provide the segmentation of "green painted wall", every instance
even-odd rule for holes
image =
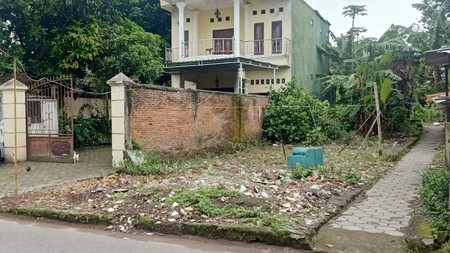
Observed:
[[[322,45],[328,42],[329,24],[313,9],[305,2],[302,0],[291,0],[292,8],[292,51],[291,55],[292,59],[292,76],[296,78],[300,83],[304,85],[307,91],[317,97],[322,97],[322,86],[317,75],[329,73],[329,66],[328,59],[320,54],[317,48],[318,45]]]

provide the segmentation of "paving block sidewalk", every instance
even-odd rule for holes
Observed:
[[[417,145],[399,162],[394,171],[384,177],[371,189],[367,191],[363,200],[353,204],[337,218],[324,226],[316,239],[319,249],[328,252],[382,252],[386,253],[395,252],[402,252],[401,246],[404,236],[402,229],[408,226],[413,210],[411,206],[411,202],[418,199],[418,192],[422,175],[432,160],[435,152],[443,137],[442,127],[434,126],[426,126],[422,137]]]
[[[88,150],[80,151],[80,161],[78,164],[66,163],[31,162],[18,163],[18,170],[19,192],[25,192],[43,187],[55,185],[67,182],[102,176],[110,173],[114,171],[111,167],[112,160],[111,147],[101,147]],[[0,165],[0,198],[14,194],[15,184],[15,170],[13,162]],[[27,166],[31,167],[31,171],[26,171]]]

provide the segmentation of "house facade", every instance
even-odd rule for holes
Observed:
[[[318,81],[318,77],[329,72],[328,59],[316,48],[328,42],[329,22],[302,0],[161,0],[161,7],[170,12],[172,17],[172,43],[171,48],[166,49],[166,59],[165,70],[172,75],[172,87],[224,91],[251,94],[266,94],[271,88],[276,89],[288,82],[294,77],[311,93],[320,96],[321,86]]]

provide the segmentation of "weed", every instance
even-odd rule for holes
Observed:
[[[292,175],[293,178],[295,179],[299,179],[306,178],[312,176],[313,176],[314,172],[312,169],[305,169],[301,164],[297,164],[297,167],[293,170]]]
[[[359,182],[360,178],[354,171],[350,170],[348,170],[345,175],[345,179],[347,183],[351,185],[355,185]]]
[[[285,216],[279,215],[274,215],[272,216],[266,215],[261,219],[256,220],[256,224],[261,226],[274,228],[275,229],[279,229],[291,227],[295,225],[295,220],[292,219]]]
[[[448,231],[449,227],[448,216],[448,201],[449,191],[448,187],[449,177],[449,172],[445,169],[438,169],[436,170],[428,170],[424,175],[422,179],[421,187],[420,191],[421,199],[425,209],[425,211],[431,220],[431,225],[434,231]]]
[[[123,192],[117,192],[119,193],[115,193],[115,194],[110,196],[109,199],[112,202],[116,202],[125,200],[125,199],[128,195],[127,193]]]
[[[201,215],[205,215],[213,217],[232,218],[251,218],[262,217],[263,213],[261,208],[248,208],[235,204],[226,205],[221,207],[214,204],[213,201],[223,197],[238,197],[242,195],[239,192],[222,186],[213,186],[195,190],[190,190],[184,189],[176,193],[173,197],[168,200],[171,202],[176,202],[186,206],[191,206]]]

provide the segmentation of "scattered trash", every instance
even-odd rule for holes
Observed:
[[[98,187],[94,190],[91,190],[91,193],[99,193],[107,191],[106,190],[106,189],[102,187]]]
[[[143,155],[142,151],[132,150],[127,150],[127,152],[128,156],[133,163],[133,164],[137,165],[141,165],[145,160],[144,157],[144,153]]]
[[[121,189],[114,189],[113,191],[114,193],[123,192],[128,192],[128,189],[123,189],[125,188]]]

